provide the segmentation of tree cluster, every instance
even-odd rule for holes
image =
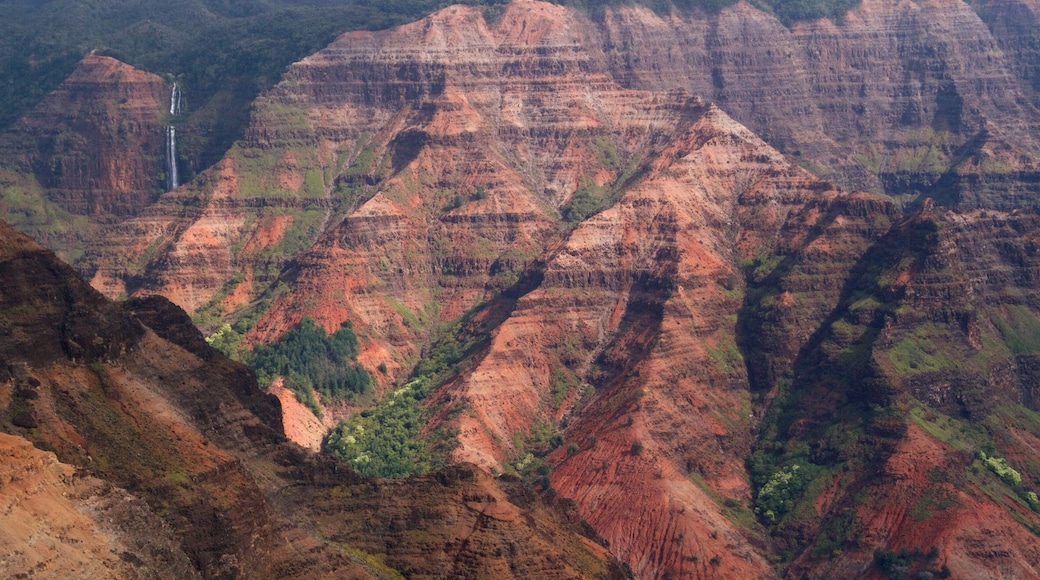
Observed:
[[[349,320],[331,336],[311,318],[304,318],[298,326],[275,343],[257,346],[248,360],[263,385],[278,376],[283,376],[287,387],[306,398],[312,390],[318,392],[325,400],[333,400],[364,393],[370,388],[371,377],[356,361],[358,350],[358,341]]]

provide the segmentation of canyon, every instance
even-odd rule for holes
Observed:
[[[577,526],[565,503],[542,501],[514,481],[493,478],[468,465],[404,482],[378,481],[355,474],[346,464],[304,450],[283,438],[279,400],[260,391],[251,372],[210,349],[185,313],[163,298],[154,297],[117,304],[104,299],[50,252],[0,224],[0,268],[4,279],[0,309],[4,321],[0,417],[5,511],[3,575],[13,577],[61,574],[82,577],[232,578],[237,577],[386,577],[391,569],[422,575],[464,574],[506,577],[612,577],[622,573],[592,533]]]
[[[16,439],[0,441],[39,480],[37,500],[52,503],[53,527],[72,526],[98,558],[54,544],[11,566],[62,561],[116,571],[176,565],[201,576],[337,573],[352,575],[475,573],[575,577],[629,573],[639,577],[884,577],[894,571],[973,577],[1032,576],[1040,566],[1040,457],[1036,452],[1040,342],[1040,226],[1036,214],[1038,96],[1032,43],[1038,7],[1027,1],[866,0],[842,18],[789,24],[743,2],[706,15],[625,5],[584,13],[564,6],[521,0],[502,6],[453,6],[392,30],[350,32],[289,68],[278,85],[255,100],[246,133],[218,163],[169,193],[162,191],[163,135],[172,83],[106,56],[88,55],[67,82],[0,138],[2,216],[68,261],[110,303],[24,238],[4,229],[4,356],[8,364],[3,429],[57,454],[58,463]],[[275,341],[306,317],[332,332],[349,320],[361,340],[358,359],[375,380],[374,397],[387,397],[418,376],[432,384],[422,399],[424,442],[443,444],[451,466],[402,480],[370,479],[325,455],[311,455],[281,437],[318,449],[332,421],[360,411],[356,403],[328,407],[321,422],[283,390],[264,395],[243,369],[209,348],[193,324],[210,332],[226,322],[245,348]],[[167,561],[146,559],[119,531],[158,518]],[[154,422],[156,458],[143,460],[123,450],[128,437]],[[89,518],[122,494],[147,503],[119,512],[117,530]],[[132,418],[107,430],[88,417],[98,410]],[[460,539],[459,530],[474,526],[486,536]],[[390,549],[385,538],[410,539]]]

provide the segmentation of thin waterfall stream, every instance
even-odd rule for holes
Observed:
[[[171,124],[166,127],[165,148],[167,191],[171,191],[177,188],[179,184],[178,179],[178,172],[176,156],[176,128]],[[181,114],[181,94],[178,84],[174,83],[171,90],[169,113],[171,117]]]

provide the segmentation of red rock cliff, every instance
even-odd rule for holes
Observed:
[[[164,111],[168,109],[169,87],[162,79],[111,58],[90,54],[83,59],[71,76],[7,134],[1,146],[6,157],[18,159],[48,191],[49,197],[67,211],[78,214],[104,214],[133,215],[155,200],[162,188]]]

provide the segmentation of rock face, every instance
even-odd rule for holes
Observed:
[[[277,299],[252,332],[254,341],[276,335],[298,317],[311,314],[331,328],[348,318],[372,338],[367,361],[408,369],[434,319],[450,321],[483,297],[493,298],[510,239],[483,232],[494,201],[546,208],[493,223],[527,254],[511,287],[469,313],[462,330],[489,333],[462,369],[430,397],[434,425],[458,430],[455,459],[501,470],[530,450],[548,453],[552,482],[639,576],[772,576],[750,505],[768,479],[799,460],[756,440],[756,430],[795,429],[783,437],[809,445],[815,485],[822,486],[830,457],[850,456],[846,485],[804,496],[824,523],[794,517],[772,530],[776,551],[799,554],[791,574],[866,573],[874,547],[928,551],[926,524],[885,527],[886,512],[871,512],[845,493],[868,488],[891,502],[891,480],[871,480],[877,468],[902,474],[914,455],[949,444],[881,416],[845,428],[865,451],[852,452],[833,442],[844,407],[828,407],[841,382],[813,370],[823,336],[848,309],[862,317],[858,279],[888,253],[908,247],[895,207],[867,194],[845,195],[801,170],[717,108],[669,89],[715,77],[712,94],[738,115],[784,119],[790,131],[770,139],[789,148],[802,146],[832,173],[882,187],[906,172],[933,186],[942,178],[961,184],[942,192],[947,202],[963,205],[1007,205],[1009,199],[964,185],[1003,159],[1028,172],[1031,137],[995,120],[1022,105],[1006,96],[1020,90],[1013,75],[991,72],[997,90],[963,81],[964,57],[949,50],[906,52],[900,39],[927,37],[934,25],[988,32],[966,7],[922,6],[932,20],[917,17],[907,6],[864,5],[839,27],[820,22],[787,30],[745,5],[724,12],[715,23],[664,20],[638,8],[619,8],[597,26],[559,7],[514,2],[492,25],[475,9],[455,7],[394,31],[350,34],[288,71],[285,82],[260,105],[284,123],[253,128],[251,147],[280,151],[317,141],[311,152],[343,151],[338,168],[358,207],[293,264],[285,280],[294,291]],[[1027,572],[1033,565],[1031,541],[1010,521],[1027,517],[980,494],[963,498],[962,527],[940,547],[941,562],[965,575],[997,565]],[[930,386],[904,369],[887,370],[892,393],[880,398],[871,390],[880,371],[870,363],[843,400],[909,414]],[[766,53],[741,70],[719,50],[719,71],[696,72],[698,43],[717,48],[709,36],[735,38],[739,29]],[[798,43],[816,44],[820,62],[790,84],[792,93],[768,98],[764,78],[783,74],[759,63],[809,51]],[[990,513],[1018,547],[1001,564],[979,552],[961,558],[956,551],[988,533],[972,513]],[[561,233],[538,224],[572,216],[578,200],[594,191],[610,206]],[[690,33],[700,25],[704,39],[666,44],[690,51],[666,64],[646,30]],[[914,70],[920,93],[877,82],[852,91],[852,71],[830,78],[823,71],[843,68],[903,80]],[[863,149],[882,134],[894,136],[885,156],[897,166],[864,172]],[[894,475],[920,503],[953,488],[923,483],[918,475]],[[859,37],[891,30],[893,47],[859,53]],[[535,430],[561,428],[562,446],[539,450]],[[821,415],[801,411],[786,398],[807,388]],[[748,474],[743,466],[755,450],[777,460]],[[969,320],[966,310],[929,315],[930,324]],[[852,93],[854,103],[830,116],[839,96]],[[814,546],[817,539],[847,552],[842,558]],[[1030,377],[1030,359],[1021,357],[1014,372]],[[927,312],[940,294],[907,308]],[[553,99],[545,98],[546,70],[552,70]],[[940,334],[917,321],[906,332]],[[576,88],[571,70],[589,80]],[[955,407],[934,407],[934,412],[962,413]],[[964,287],[940,296],[971,295]],[[541,234],[514,234],[522,226]],[[501,69],[521,74],[502,80]]]
[[[389,33],[352,33],[330,48],[292,67],[283,85],[257,101],[247,138],[197,181],[151,205],[161,167],[161,120],[167,107],[168,89],[156,78],[103,57],[89,56],[71,80],[3,140],[39,184],[0,179],[8,190],[47,196],[75,214],[110,212],[123,217],[76,224],[38,207],[17,210],[44,214],[18,223],[68,259],[110,297],[143,291],[163,293],[192,313],[207,307],[215,316],[235,310],[268,292],[283,267],[379,192],[395,205],[423,190],[422,202],[407,201],[410,236],[438,228],[453,236],[491,213],[515,216],[506,231],[486,224],[467,234],[483,254],[426,247],[418,240],[387,252],[435,254],[419,280],[452,288],[442,314],[426,313],[432,298],[395,299],[408,315],[380,303],[366,306],[399,344],[425,336],[401,323],[412,318],[451,318],[478,303],[482,285],[469,274],[490,259],[503,278],[491,282],[496,288],[556,238],[553,223],[580,184],[616,185],[640,146],[617,133],[623,107],[603,96],[619,88],[661,92],[680,90],[714,103],[793,160],[845,190],[866,189],[908,200],[927,195],[949,206],[1009,208],[1028,204],[1038,187],[1035,130],[1039,122],[1034,64],[1035,7],[1027,2],[866,1],[840,22],[802,22],[789,27],[743,2],[711,16],[677,13],[663,16],[638,6],[611,7],[592,19],[574,11],[527,3],[523,11],[507,10],[489,24],[477,10],[465,11],[464,31],[445,28],[451,10]],[[328,321],[355,312],[342,299],[322,301]],[[325,263],[337,252],[330,235],[316,250]],[[513,255],[503,257],[502,243],[519,236]],[[351,227],[361,233],[370,214],[361,212]],[[350,290],[323,287],[312,290],[332,297]],[[453,222],[440,219],[462,197]],[[353,243],[353,232],[339,232],[340,245]],[[258,338],[285,330],[276,325],[260,332]],[[68,109],[91,114],[57,118]],[[395,348],[372,357],[394,358]]]
[[[763,422],[764,439],[752,462],[766,475],[805,468],[810,481],[776,525],[774,536],[781,550],[802,552],[788,571],[793,576],[827,577],[865,574],[882,560],[868,552],[873,545],[888,554],[919,552],[902,563],[914,571],[934,573],[944,564],[956,575],[988,575],[998,568],[1015,575],[1034,576],[1038,566],[1036,538],[1028,532],[1039,521],[1027,495],[1037,485],[1029,423],[1030,380],[1037,345],[1030,337],[1036,328],[1035,263],[1036,215],[1030,212],[952,212],[928,202],[897,223],[851,267],[837,305],[790,364],[785,399],[774,401],[773,415]],[[758,298],[747,306],[749,319],[773,319],[771,304],[792,277],[791,271],[760,283]],[[1004,457],[1014,465],[1014,476],[986,463],[986,454]],[[806,537],[825,538],[825,543],[806,550]],[[757,360],[763,365],[771,358],[761,351]],[[985,425],[981,431],[971,431],[970,425]]]
[[[661,90],[681,87],[710,99],[775,146],[847,189],[865,188],[895,195],[926,194],[960,206],[1015,206],[1017,196],[1035,196],[1037,141],[1032,137],[1038,120],[1035,109],[1036,87],[1028,81],[1030,56],[1021,39],[1035,33],[1035,20],[1011,16],[1030,9],[1023,5],[980,8],[981,17],[969,4],[957,1],[898,2],[867,0],[849,12],[843,22],[803,22],[786,29],[772,17],[742,3],[711,18],[659,18],[643,8],[625,8],[608,12],[604,19],[604,48],[612,67],[627,86]]]
[[[279,434],[281,412],[276,398],[261,393],[251,372],[211,351],[204,352],[182,323],[187,317],[166,301],[132,301],[125,309],[102,298],[49,253],[0,222],[0,263],[6,274],[0,288],[4,359],[0,384],[0,452],[4,453],[2,502],[9,507],[3,514],[4,569],[11,573],[69,572],[85,577],[355,577],[384,576],[383,555],[390,545],[395,564],[403,560],[430,575],[470,576],[486,572],[505,577],[586,577],[619,575],[620,567],[609,564],[606,550],[583,535],[563,509],[523,495],[515,483],[501,482],[464,467],[402,483],[386,484],[358,476],[347,466],[289,443]],[[382,536],[367,533],[362,540],[339,526],[360,514],[387,525]],[[78,329],[90,325],[89,351],[68,351],[65,345],[85,337]],[[411,527],[428,530],[419,536],[400,539],[397,518],[405,518]],[[172,325],[157,324],[159,335],[142,325],[140,318],[154,322],[158,312],[165,312]],[[30,324],[63,329],[59,334],[19,332]],[[26,441],[55,451],[58,457],[32,449]],[[443,516],[446,510],[456,514],[456,526]],[[25,528],[26,517],[36,519],[31,530]]]
[[[373,570],[365,553],[385,554],[384,564],[410,574],[466,573],[566,576],[609,571],[600,549],[566,531],[540,531],[521,547],[511,534],[533,534],[528,522],[569,517],[486,474],[544,462],[538,489],[566,499],[639,577],[773,577],[827,577],[870,576],[890,572],[1037,575],[1040,471],[1036,442],[1040,348],[1036,213],[1023,209],[1036,193],[1035,5],[1003,0],[978,4],[866,0],[843,20],[784,25],[744,3],[710,16],[660,15],[634,5],[607,9],[594,20],[565,7],[518,0],[498,12],[457,5],[395,30],[350,33],[289,69],[280,85],[257,101],[247,137],[193,182],[107,226],[76,266],[109,295],[159,292],[207,324],[224,317],[248,327],[247,343],[270,341],[309,315],[331,330],[349,319],[363,339],[361,359],[386,389],[435,364],[425,434],[450,433],[456,469],[401,484],[338,475],[343,466],[287,446],[272,428],[317,445],[314,428],[253,391],[245,371],[213,355],[184,316],[163,300],[128,302],[136,320],[87,290],[61,290],[71,274],[20,238],[10,237],[14,261],[0,262],[11,319],[0,345],[71,395],[64,407],[11,402],[4,428],[24,435],[34,428],[67,464],[119,463],[93,468],[129,493],[149,495],[175,528],[211,531],[178,540],[202,575]],[[152,420],[167,421],[192,453],[164,439],[146,439],[161,459],[147,463],[118,451]],[[99,392],[134,418],[114,429],[97,424]],[[319,537],[295,526],[297,511],[323,531]],[[292,540],[315,555],[301,564],[286,546]],[[844,193],[831,182],[892,194]],[[173,359],[151,354],[172,342]],[[226,378],[216,398],[212,375]],[[899,203],[921,201],[905,216]]]
[[[141,71],[112,58],[90,54],[82,60],[73,74],[26,117],[16,124],[0,142],[0,153],[7,164],[16,159],[19,166],[33,175],[47,191],[48,197],[66,211],[83,215],[111,214],[126,216],[135,214],[154,201],[162,188],[164,107],[168,109],[169,87],[160,77]]]
[[[3,486],[2,502],[5,525],[0,540],[5,558],[0,565],[0,573],[12,578],[36,575],[60,575],[73,578],[134,577],[140,574],[158,574],[170,577],[194,578],[199,576],[182,552],[178,551],[171,530],[138,499],[95,478],[78,474],[73,466],[58,462],[52,453],[37,450],[25,439],[3,433],[0,437],[0,482]]]
[[[459,429],[456,457],[496,471],[517,458],[536,425],[560,426],[567,417],[566,441],[579,451],[558,457],[551,481],[610,542],[613,549],[641,576],[677,574],[769,576],[773,567],[751,545],[759,529],[733,523],[714,498],[720,493],[745,503],[752,495],[742,464],[753,443],[749,381],[737,340],[744,285],[740,264],[787,252],[813,258],[797,290],[810,299],[782,304],[804,320],[792,333],[771,329],[790,360],[834,306],[845,273],[872,241],[884,233],[893,210],[877,199],[845,196],[797,167],[718,109],[678,91],[656,93],[623,89],[610,75],[593,25],[561,7],[516,2],[492,25],[476,9],[456,7],[391,32],[346,34],[329,48],[291,68],[283,85],[259,103],[258,118],[286,118],[286,123],[253,128],[248,145],[268,159],[302,159],[298,144],[316,142],[309,154],[323,156],[357,198],[356,209],[288,270],[292,293],[279,296],[253,330],[254,341],[275,336],[303,316],[313,316],[331,329],[347,318],[372,339],[364,355],[371,366],[384,361],[392,374],[409,367],[433,324],[453,319],[504,289],[503,298],[473,312],[473,324],[490,326],[488,343],[466,372],[435,393],[434,424]],[[554,221],[575,216],[590,197],[592,210],[611,205],[566,233]],[[503,82],[499,70],[517,71]]]

